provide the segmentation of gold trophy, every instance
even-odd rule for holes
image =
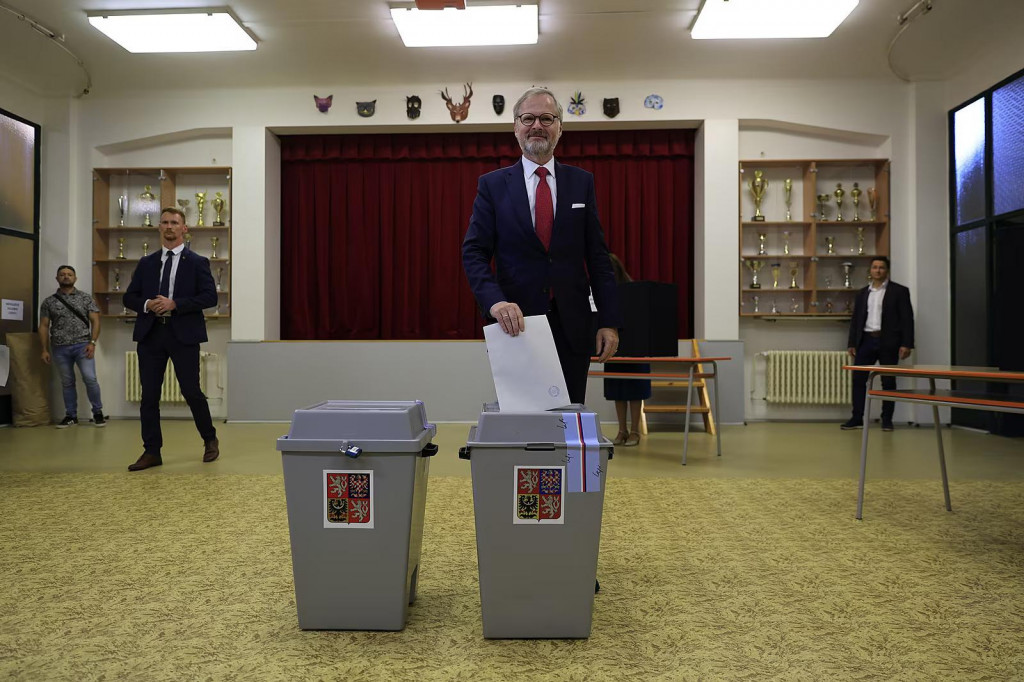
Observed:
[[[826,210],[830,198],[830,194],[818,194],[816,198],[819,206],[818,215],[818,221],[823,222],[827,221]]]
[[[864,227],[857,227],[857,241],[858,245],[857,254],[860,255],[864,255]],[[855,219],[857,219],[856,216],[855,214]]]
[[[149,227],[153,226],[150,213],[153,209],[154,204],[156,203],[156,197],[151,190],[151,185],[144,185],[144,191],[139,195],[139,199],[142,200],[145,213],[144,213],[143,227]]]
[[[769,185],[768,181],[764,176],[763,170],[754,170],[754,179],[748,182],[748,188],[753,196],[755,207],[755,213],[751,220],[761,222],[765,221],[765,217],[761,212],[761,205]]]
[[[759,246],[758,247],[758,255],[766,255],[766,233],[758,233]]]
[[[195,196],[197,208],[197,217],[196,226],[205,226],[204,219],[204,207],[206,192],[196,192]]]
[[[147,256],[149,252],[149,245],[148,241],[143,241],[142,248],[142,253],[143,257]]]
[[[842,263],[844,274],[844,288],[848,289],[852,288],[851,281],[851,271],[853,267],[853,263],[848,261]]]
[[[837,205],[837,213],[835,221],[840,222],[844,220],[842,213],[842,203],[845,192],[842,188],[841,183],[837,183],[833,195],[836,199]]]
[[[791,178],[786,178],[784,181],[784,187],[786,212],[785,221],[792,221],[791,209],[792,197],[793,182]]]
[[[184,241],[185,247],[189,249],[191,248],[191,244],[192,236],[190,232],[186,232],[183,237],[184,237]]]
[[[117,200],[119,211],[119,225],[123,228],[125,225],[125,219],[129,209],[128,199],[128,195],[119,195]]]
[[[859,210],[859,204],[861,192],[858,182],[854,182],[853,188],[850,192],[854,209],[853,221],[860,221]]]
[[[790,231],[786,230],[787,231],[783,231],[784,239],[783,251],[784,255],[790,255],[790,242],[789,244]]]
[[[212,248],[211,259],[217,259],[217,249],[219,241],[219,237],[211,237],[210,241]]]
[[[119,268],[114,268],[114,284],[113,291],[118,292],[120,291],[120,272]]]
[[[871,187],[867,189],[868,202],[871,212],[871,221],[877,221],[877,215],[878,197],[876,187]]]
[[[187,209],[191,201],[187,199],[177,199],[177,203],[179,207],[185,215],[185,221],[187,225]]]
[[[779,285],[779,278],[781,270],[781,263],[772,263],[771,266],[771,271],[773,282],[772,288],[777,289]]]
[[[797,277],[799,273],[799,262],[795,261],[789,261],[789,272],[791,279],[789,287],[790,289],[794,289],[799,288],[797,281]]]
[[[224,226],[225,224],[222,219],[222,212],[225,207],[225,200],[222,196],[222,192],[218,191],[215,197],[211,202],[213,207],[216,212],[215,219],[212,226]]]
[[[752,289],[760,289],[761,285],[758,279],[759,273],[766,263],[761,260],[749,260],[744,262],[746,266],[752,273],[752,281],[750,287]]]
[[[825,239],[826,247],[827,251],[827,255],[835,255],[834,245],[835,243],[835,236],[826,236]]]
[[[116,258],[119,260],[123,260],[127,258],[126,257],[124,251],[126,241],[126,237],[118,237],[118,254]]]

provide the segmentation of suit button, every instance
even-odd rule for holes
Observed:
[[[548,287],[544,287],[542,291],[545,295],[546,294],[549,292],[549,288]]]

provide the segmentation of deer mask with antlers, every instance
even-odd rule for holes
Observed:
[[[462,102],[458,104],[454,104],[447,92],[447,88],[440,94],[450,112],[451,119],[457,123],[464,121],[468,117],[468,113],[470,105],[470,100],[473,93],[471,83],[464,84],[464,98]]]

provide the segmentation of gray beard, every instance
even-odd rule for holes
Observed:
[[[553,150],[550,139],[534,137],[526,140],[523,146],[525,152],[533,156],[542,157],[549,156]]]

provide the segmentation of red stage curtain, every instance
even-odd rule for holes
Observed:
[[[480,174],[514,163],[521,156],[518,145],[510,131],[498,133],[282,136],[281,330],[283,339],[482,339],[480,315],[461,268],[461,248]],[[677,283],[681,339],[692,335],[693,131],[685,130],[565,132],[556,153],[557,160],[584,168],[595,175],[598,206],[610,250],[620,256],[633,278]]]

